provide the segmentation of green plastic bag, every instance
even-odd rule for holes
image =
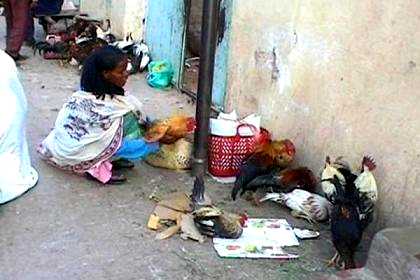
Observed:
[[[148,66],[148,70],[147,81],[150,86],[155,88],[164,89],[168,88],[170,86],[172,79],[174,73],[173,68],[170,62],[165,60],[161,60],[163,61],[154,61],[150,62]]]

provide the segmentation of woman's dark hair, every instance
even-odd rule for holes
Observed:
[[[94,94],[98,98],[104,99],[106,94],[113,96],[114,95],[124,95],[124,89],[115,85],[104,78],[103,73],[105,71],[110,71],[116,68],[120,62],[124,60],[126,56],[122,51],[115,47],[111,46],[106,46],[92,53],[85,61],[82,72],[81,79],[81,90]]]

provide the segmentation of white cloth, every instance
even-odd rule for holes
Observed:
[[[141,103],[134,97],[130,95],[124,96],[115,96],[112,98],[107,95],[104,100],[98,99],[92,94],[84,91],[76,91],[63,106],[57,117],[54,128],[40,146],[38,150],[44,158],[51,163],[61,168],[79,173],[85,172],[97,164],[110,158],[117,150],[121,143],[123,126],[122,128],[123,116],[130,111],[137,112],[141,112]]]
[[[38,180],[38,174],[35,169],[31,166],[25,131],[25,120],[27,109],[27,104],[25,95],[21,84],[18,77],[18,72],[14,62],[4,51],[0,50],[0,126],[0,204],[7,202],[18,197],[34,186]]]

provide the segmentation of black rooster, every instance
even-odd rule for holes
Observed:
[[[287,168],[283,169],[279,168],[274,169],[270,174],[266,175],[259,176],[252,180],[246,187],[246,189],[255,192],[258,188],[263,187],[267,187],[271,188],[275,192],[279,192],[288,193],[296,189],[302,189],[310,192],[314,192],[317,185],[317,180],[315,176],[311,170],[306,167],[299,167],[295,168]]]
[[[344,269],[350,269],[355,268],[354,255],[357,247],[361,241],[363,232],[369,223],[371,215],[362,215],[362,211],[366,211],[370,214],[372,213],[373,209],[364,205],[364,199],[355,186],[353,177],[351,174],[344,175],[346,183],[344,183],[336,176],[329,180],[336,187],[336,193],[333,202],[333,206],[331,214],[331,227],[332,241],[337,251],[334,257],[329,261],[329,265],[336,265],[344,262]]]

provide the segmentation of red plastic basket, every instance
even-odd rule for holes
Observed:
[[[240,135],[239,130],[242,127],[249,127],[255,134],[256,130],[254,126],[246,124],[238,125],[237,131],[237,135],[228,137],[226,136],[221,136],[211,135],[209,141],[209,171],[213,176],[222,177],[232,177],[237,175],[240,167],[246,158],[255,151],[257,144],[270,140],[270,134],[266,129],[262,128],[260,129],[260,133],[257,138],[256,135],[250,136],[246,136]]]

